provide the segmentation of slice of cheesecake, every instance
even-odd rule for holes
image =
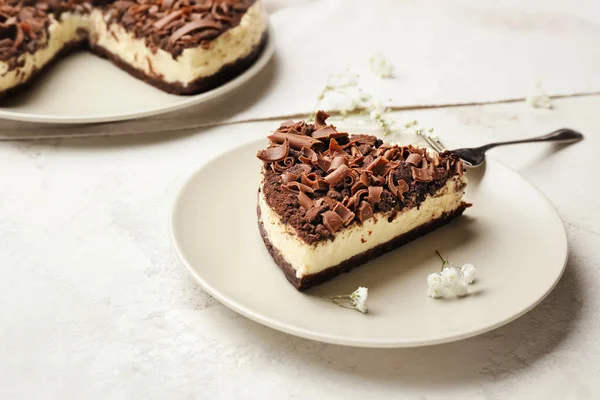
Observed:
[[[349,135],[326,123],[327,113],[318,112],[315,124],[286,122],[268,137],[270,145],[256,155],[263,162],[262,181],[259,189],[257,211],[261,235],[269,252],[288,280],[300,291],[331,279],[435,229],[460,216],[469,205],[462,199],[467,180],[463,172],[463,164],[457,155],[447,152],[437,154],[424,148],[386,144],[372,135]]]

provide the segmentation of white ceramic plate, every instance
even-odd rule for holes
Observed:
[[[366,347],[410,347],[448,342],[480,334],[510,322],[533,308],[551,291],[562,275],[567,258],[567,242],[564,227],[556,211],[545,196],[515,172],[490,159],[486,166],[468,171],[467,200],[474,204],[463,216],[452,223],[380,258],[303,294],[292,287],[266,251],[257,228],[256,203],[260,163],[255,157],[257,150],[265,146],[267,141],[258,141],[236,149],[207,163],[188,180],[176,200],[171,218],[171,230],[176,248],[187,269],[205,290],[230,308],[260,323],[294,335],[330,343]],[[435,248],[458,264],[469,262],[477,266],[478,278],[470,288],[470,296],[459,299],[435,300],[427,297],[426,276],[440,269],[440,261],[434,253]],[[359,286],[369,287],[369,315],[342,309],[316,296],[350,293]]]
[[[222,86],[201,94],[189,96],[179,96],[166,93],[131,76],[108,61],[87,52],[78,52],[60,60],[37,79],[33,87],[19,95],[3,100],[0,104],[0,118],[30,122],[67,124],[92,123],[126,120],[160,114],[207,102],[225,94],[247,82],[267,64],[274,52],[273,30],[270,29],[268,41],[258,60],[242,74]]]

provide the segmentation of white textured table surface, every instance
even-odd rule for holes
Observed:
[[[549,297],[529,314],[493,332],[461,342],[420,349],[372,350],[333,346],[296,338],[261,326],[238,315],[211,299],[185,273],[169,244],[168,219],[172,201],[182,181],[210,155],[265,135],[276,123],[270,122],[226,126],[186,135],[156,135],[51,141],[32,143],[3,143],[0,147],[0,397],[4,399],[31,398],[60,399],[324,398],[481,399],[597,399],[600,395],[600,293],[600,208],[596,157],[600,154],[600,96],[558,100],[554,111],[532,109],[522,103],[412,111],[400,114],[400,120],[419,119],[424,125],[436,127],[437,133],[451,145],[475,145],[489,141],[542,134],[566,125],[587,134],[584,142],[561,149],[546,145],[526,145],[493,150],[492,156],[514,167],[549,196],[566,223],[571,254],[564,277]]]

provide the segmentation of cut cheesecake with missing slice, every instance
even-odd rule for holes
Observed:
[[[288,280],[300,291],[326,281],[444,225],[460,215],[469,205],[462,199],[467,182],[460,157],[450,152],[436,153],[424,148],[387,144],[372,135],[349,135],[326,123],[327,114],[319,111],[314,124],[288,121],[282,124],[269,138],[269,147],[258,152],[257,156],[263,163],[257,210],[260,231],[267,249]]]

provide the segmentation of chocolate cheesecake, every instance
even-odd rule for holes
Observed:
[[[388,144],[373,136],[340,132],[332,125],[326,123],[327,113],[318,112],[315,124],[287,121],[268,137],[270,144],[256,155],[263,162],[257,209],[260,232],[267,249],[288,280],[300,291],[331,279],[435,229],[460,216],[469,205],[462,199],[467,182],[462,162],[457,155],[449,152],[437,153],[424,148]]]
[[[232,79],[246,69],[259,57],[267,38],[267,20],[260,0],[3,0],[0,6],[0,95],[18,91],[54,60],[75,48],[86,48],[99,55],[107,58],[132,75],[170,93],[179,94],[197,94],[214,88]]]

